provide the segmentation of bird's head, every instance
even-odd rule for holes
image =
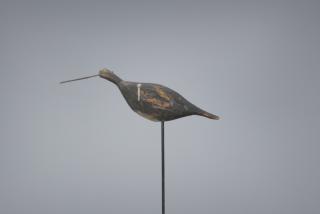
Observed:
[[[100,77],[110,81],[116,84],[117,84],[122,81],[119,77],[110,70],[106,68],[104,68],[99,71],[99,75]]]
[[[102,68],[104,69],[99,70],[99,76],[102,78],[107,79],[111,77],[111,76],[115,74],[110,70],[106,68]]]

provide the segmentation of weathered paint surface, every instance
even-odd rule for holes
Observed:
[[[141,83],[124,81],[111,71],[107,69],[103,69],[99,71],[99,76],[112,82],[118,86],[121,92],[131,109],[143,117],[153,121],[167,121],[172,120],[191,115],[198,115],[206,117],[212,119],[219,119],[219,117],[203,110],[197,107],[188,101],[182,96],[178,93],[171,89],[164,86],[158,84],[148,83]]]
[[[182,96],[178,93],[171,89],[164,86],[158,84],[148,83],[141,83],[124,81],[110,70],[105,68],[100,70],[98,75],[89,76],[71,80],[60,82],[63,83],[90,78],[93,77],[98,76],[111,82],[118,86],[121,92],[128,104],[132,109],[134,111],[145,118],[154,121],[167,121],[172,120],[191,115],[198,115],[217,120],[219,117],[203,110],[197,107],[188,101]]]
[[[188,101],[182,96],[178,93],[164,86],[158,84],[148,83],[141,83],[140,86],[140,94],[139,99],[137,99],[138,95],[137,86],[139,83],[122,81],[118,86],[128,104],[135,112],[144,117],[150,120],[155,121],[167,121],[172,120],[191,115],[200,115],[212,118],[212,119],[217,119],[216,115],[212,117],[210,113],[205,112]]]

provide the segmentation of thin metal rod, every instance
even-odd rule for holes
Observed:
[[[100,75],[98,74],[96,75],[88,76],[75,79],[64,81],[60,82],[60,84],[66,83],[69,82],[81,80],[90,78],[95,77]]]
[[[162,158],[161,156],[162,160],[162,214],[165,214],[165,153],[164,136],[164,121],[161,121],[161,148]]]

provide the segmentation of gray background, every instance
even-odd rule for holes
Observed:
[[[320,214],[319,124],[320,56],[320,1],[47,1],[6,1],[0,0],[0,70],[1,74],[0,85],[0,214],[100,214],[104,213],[117,214],[135,213],[140,214],[160,213],[160,124],[147,121],[130,110],[117,88],[113,84],[98,78],[66,85],[58,85],[59,81],[86,75],[96,74],[101,67],[109,67],[125,80],[160,83],[175,89],[192,102],[205,109],[222,117],[219,122],[193,116],[170,122],[166,126],[167,200],[167,213],[182,214],[272,214]]]

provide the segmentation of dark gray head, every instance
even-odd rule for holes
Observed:
[[[99,71],[99,75],[100,77],[110,81],[116,84],[117,84],[123,80],[120,78],[110,70],[106,68],[104,68]]]

